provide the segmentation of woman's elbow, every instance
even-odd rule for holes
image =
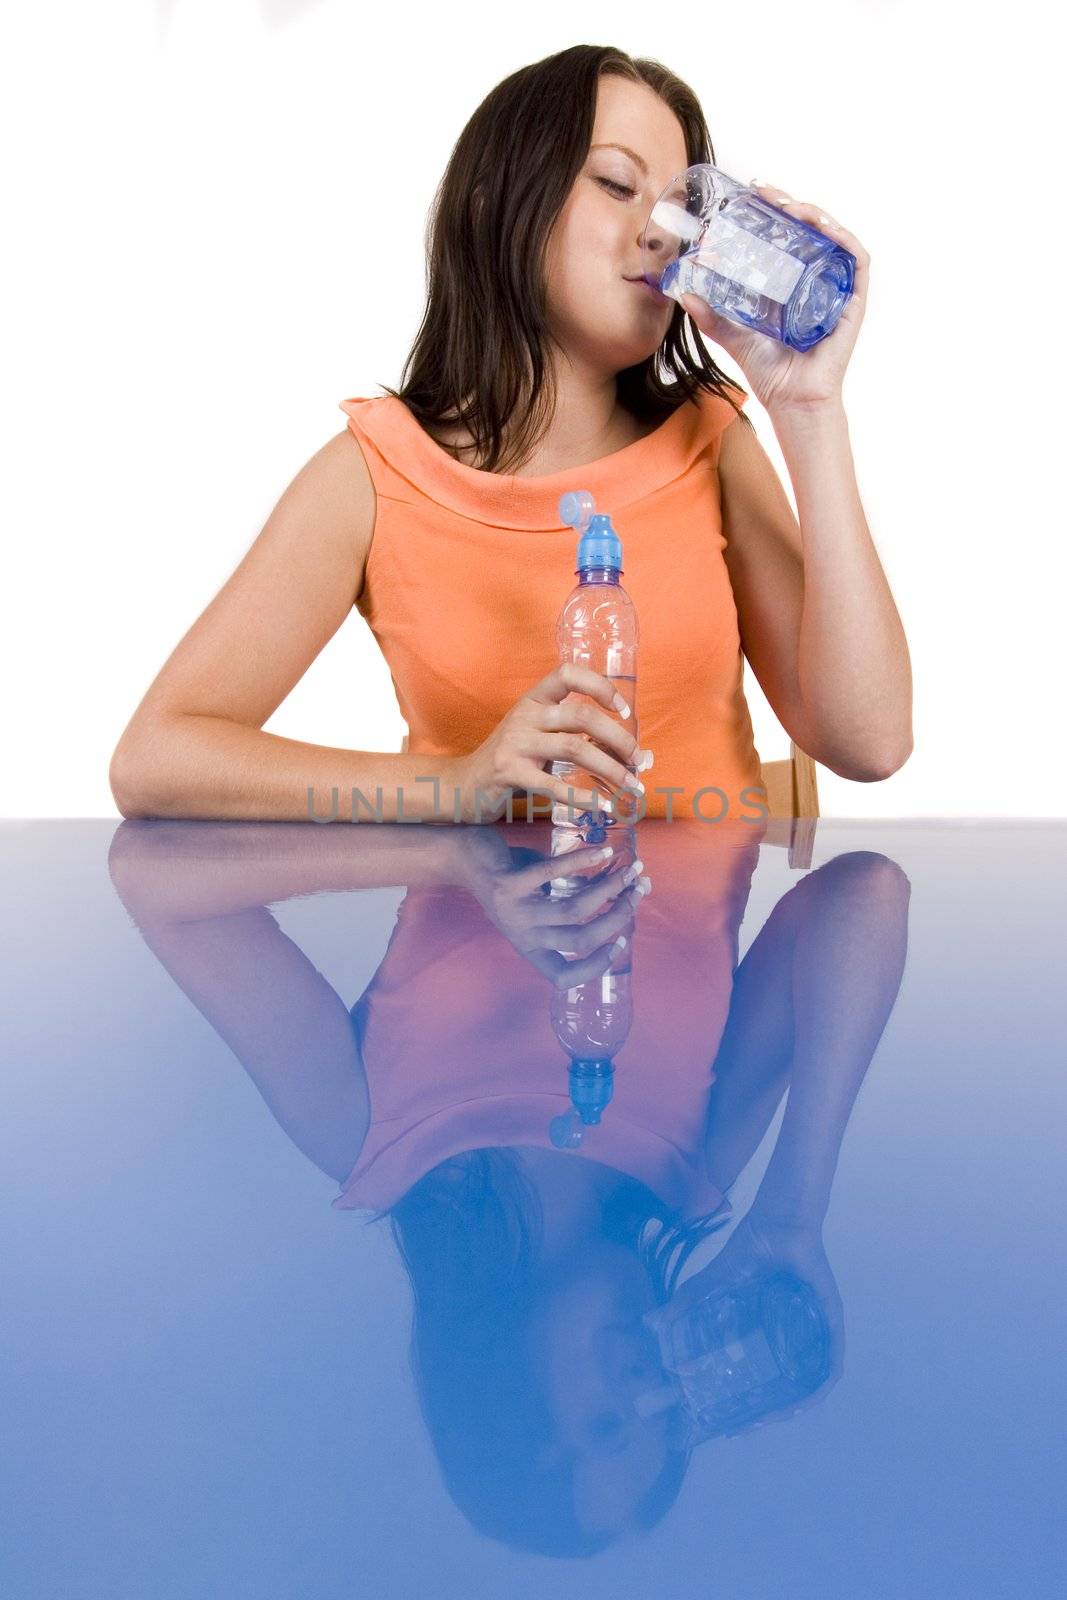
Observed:
[[[128,744],[121,739],[111,758],[108,775],[110,788],[115,805],[123,818],[129,820],[141,819],[152,814],[148,804],[144,781],[144,767]]]
[[[820,746],[815,740],[816,748],[809,751],[817,762],[838,776],[854,782],[869,783],[883,781],[898,772],[910,757],[913,747],[911,731],[893,742],[873,743],[861,750],[854,744],[843,747],[839,744],[834,747]]]
[[[882,781],[892,776],[902,768],[910,757],[913,749],[913,743],[910,735],[906,742],[890,746],[871,755],[868,759],[857,765],[851,770],[840,774],[855,781],[870,783]]]

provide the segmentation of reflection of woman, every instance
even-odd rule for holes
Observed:
[[[555,623],[573,573],[574,537],[558,518],[561,492],[586,487],[620,521],[626,578],[641,624],[640,736],[656,767],[645,779],[647,816],[717,814],[719,788],[733,817],[752,815],[762,777],[741,675],[746,657],[782,724],[801,747],[837,773],[865,782],[889,776],[911,752],[911,683],[906,639],[860,505],[841,387],[864,312],[868,256],[857,239],[813,206],[766,187],[765,197],[832,236],[857,256],[856,289],[833,333],[803,354],[723,319],[687,296],[686,310],[639,281],[646,217],[672,175],[714,154],[698,99],[672,72],[607,47],[577,46],[514,72],[484,100],[461,133],[434,206],[427,309],[399,389],[344,402],[350,423],[301,469],[240,566],[164,665],[121,738],[110,768],[115,799],[126,816],[407,819],[477,820],[477,794],[489,807],[536,788],[567,804],[567,783],[550,775],[551,760],[575,760],[611,789],[641,765],[632,715],[606,698],[597,724],[571,690],[599,691],[558,678]],[[405,754],[334,749],[265,733],[262,727],[352,609],[356,604],[386,657],[411,739]],[[713,361],[692,323],[729,353],[773,423],[792,481],[800,522],[740,403],[748,397]]]
[[[452,885],[408,891],[379,971],[353,1013],[371,1091],[372,1116],[363,1147],[337,1204],[389,1209],[427,1169],[459,1151],[489,1144],[532,1147],[552,1157],[549,1123],[570,1107],[566,1058],[552,1031],[546,985],[521,950],[501,941],[480,903],[493,879],[511,872],[503,837],[513,846],[529,845],[531,826],[517,823],[506,829],[482,830],[461,850],[469,895],[457,895]],[[617,1055],[613,1097],[600,1125],[585,1130],[579,1165],[604,1164],[644,1182],[685,1215],[706,1215],[722,1206],[722,1190],[708,1179],[700,1153],[711,1062],[727,1016],[740,920],[763,826],[739,823],[708,827],[638,830],[642,863],[655,888],[635,920],[633,955],[634,1008],[630,1034]],[[500,851],[495,861],[484,858],[485,835]],[[569,1173],[575,1162],[566,1158],[546,1165]],[[558,916],[556,901],[545,908],[549,916]]]
[[[752,1157],[788,1085],[782,1128],[754,1207],[704,1274],[746,1269],[755,1254],[783,1262],[816,1286],[835,1335],[834,1376],[840,1370],[841,1308],[821,1243],[821,1224],[848,1111],[896,994],[904,953],[908,880],[887,860],[862,853],[839,858],[800,882],[778,905],[736,971],[737,933],[758,848],[745,824],[730,829],[642,830],[639,848],[657,887],[633,925],[635,1024],[617,1060],[615,1098],[578,1152],[552,1149],[547,1125],[566,1100],[566,1062],[547,1024],[550,991],[536,962],[523,959],[546,915],[565,920],[569,908],[497,893],[499,881],[536,872],[528,857],[532,830],[371,830],[336,854],[318,829],[306,863],[210,860],[165,873],[150,841],[118,831],[112,874],[151,947],[240,1056],[281,1124],[317,1164],[342,1184],[335,1204],[388,1215],[415,1294],[413,1360],[424,1414],[452,1496],[478,1528],[517,1545],[556,1554],[592,1553],[629,1528],[652,1525],[675,1498],[688,1462],[667,1414],[637,1415],[635,1397],[663,1382],[656,1343],[641,1318],[658,1307],[669,1316],[700,1286],[700,1273],[675,1286],[693,1247],[729,1219],[723,1196]],[[252,898],[398,880],[410,885],[382,964],[348,1021],[338,997]],[[609,893],[599,931],[613,939],[621,912]],[[485,854],[487,835],[501,854],[495,865]]]
[[[415,1292],[414,1357],[424,1411],[451,1493],[476,1525],[504,1539],[565,1555],[601,1548],[624,1524],[652,1525],[675,1498],[688,1456],[671,1446],[669,1417],[637,1418],[632,1398],[661,1379],[653,1340],[639,1318],[665,1299],[691,1249],[729,1219],[729,1205],[701,1159],[712,1057],[727,1014],[738,927],[758,851],[760,829],[743,823],[728,827],[640,831],[639,848],[656,889],[636,919],[633,940],[634,1021],[617,1057],[613,1100],[578,1151],[561,1153],[550,1146],[549,1123],[569,1106],[567,1063],[549,1024],[549,991],[532,965],[499,939],[478,904],[494,874],[478,838],[466,849],[468,897],[445,888],[408,893],[383,963],[354,1012],[370,1084],[371,1119],[366,1142],[334,1205],[376,1209],[390,1219]],[[528,843],[530,830],[520,825],[507,831],[513,843]]]

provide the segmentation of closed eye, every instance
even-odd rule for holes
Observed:
[[[636,191],[607,178],[600,177],[596,181],[617,194],[628,197],[634,195]]]

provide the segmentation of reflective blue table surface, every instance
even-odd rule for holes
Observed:
[[[1067,987],[1064,983],[1067,822],[823,821],[808,824],[655,822],[605,830],[615,853],[600,861],[543,822],[471,826],[68,821],[0,823],[7,928],[0,1102],[1,1590],[6,1600],[260,1600],[441,1597],[745,1596],[745,1600],[1019,1600],[1063,1593],[1064,1172],[1067,1167]]]

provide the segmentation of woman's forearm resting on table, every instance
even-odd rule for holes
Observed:
[[[213,716],[173,715],[123,737],[112,758],[110,778],[114,801],[125,818],[383,822],[455,821],[454,757],[384,752],[365,752],[298,741]]]

